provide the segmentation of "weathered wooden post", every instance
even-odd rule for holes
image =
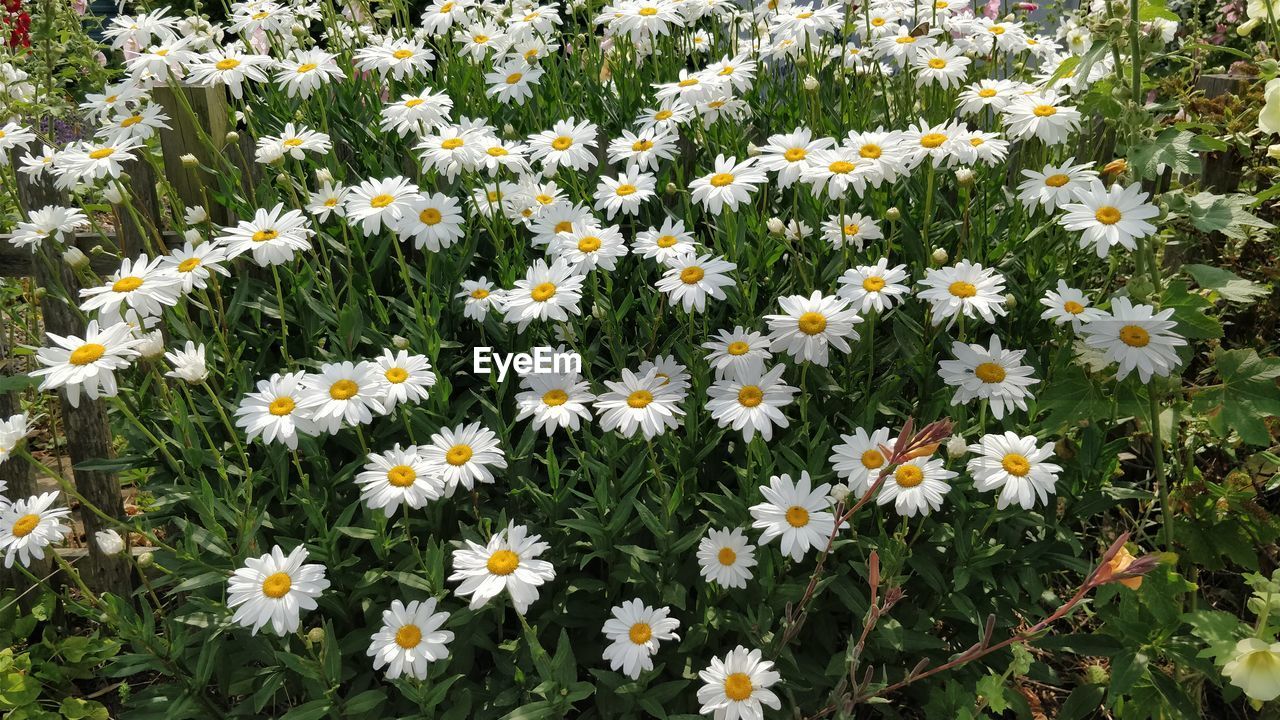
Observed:
[[[205,206],[212,220],[219,224],[228,224],[227,210],[219,204],[208,207],[204,187],[218,187],[217,179],[214,175],[222,161],[229,124],[229,112],[225,87],[163,86],[153,88],[152,96],[164,109],[170,120],[171,128],[159,131],[166,177],[186,206]],[[181,159],[184,154],[194,155],[199,164],[199,168],[187,168]],[[185,106],[178,93],[186,100]]]
[[[45,330],[62,335],[83,336],[86,324],[75,306],[80,284],[50,242],[39,250],[33,269],[36,285],[48,289],[40,302]],[[58,392],[68,450],[73,466],[112,457],[111,435],[106,411],[102,402],[82,397],[78,408],[70,405],[64,393]],[[85,531],[88,562],[82,566],[87,584],[94,590],[128,597],[133,589],[129,563],[123,555],[111,556],[103,554],[94,539],[96,532],[112,527],[90,510],[80,506],[79,515]],[[125,515],[118,479],[112,472],[74,469],[74,485],[84,499],[106,514],[124,521]],[[23,207],[37,209],[50,204],[66,204],[47,177],[32,179],[24,176],[19,179],[18,194]],[[58,289],[64,289],[70,297],[63,298]]]

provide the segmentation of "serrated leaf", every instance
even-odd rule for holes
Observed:
[[[1182,267],[1203,288],[1215,291],[1224,299],[1234,302],[1251,303],[1270,294],[1272,289],[1267,286],[1247,280],[1226,269],[1197,264],[1190,264]]]
[[[1199,656],[1212,658],[1220,664],[1230,657],[1234,655],[1237,641],[1248,634],[1248,627],[1232,614],[1221,611],[1204,609],[1184,614],[1181,619],[1191,627],[1192,634],[1204,642],[1206,646]]]
[[[1280,358],[1260,358],[1254,349],[1227,350],[1219,349],[1214,353],[1214,365],[1221,384],[1200,389],[1193,397],[1192,408],[1207,418],[1210,428],[1222,438],[1234,430],[1245,443],[1264,447],[1271,443],[1271,437],[1265,422],[1266,417],[1280,415],[1280,388],[1276,384],[1276,378],[1280,376]]]
[[[1214,306],[1207,299],[1198,294],[1191,293],[1186,282],[1182,280],[1174,280],[1168,284],[1161,296],[1160,310],[1173,309],[1173,318],[1177,323],[1176,332],[1183,337],[1191,340],[1219,338],[1223,336],[1221,322],[1205,313]]]
[[[1206,232],[1220,232],[1229,237],[1236,239],[1245,239],[1245,228],[1252,227],[1263,229],[1272,229],[1274,225],[1253,215],[1248,209],[1256,200],[1247,194],[1219,195],[1205,191],[1190,197],[1176,193],[1170,193],[1165,196],[1172,210],[1187,217],[1197,229]]]
[[[1038,399],[1038,409],[1040,413],[1047,413],[1043,427],[1047,430],[1056,432],[1065,427],[1073,426],[1082,420],[1096,420],[1111,417],[1112,402],[1109,396],[1085,374],[1081,368],[1073,365],[1065,369],[1048,383]]]
[[[1150,142],[1137,148],[1128,159],[1130,165],[1137,173],[1146,178],[1153,179],[1161,175],[1167,166],[1175,174],[1197,174],[1201,172],[1201,161],[1191,144],[1196,136],[1192,132],[1175,128],[1167,128]]]

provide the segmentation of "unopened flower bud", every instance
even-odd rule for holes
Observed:
[[[678,192],[678,188],[676,184],[672,182],[668,182],[665,187],[665,193],[670,196],[670,195],[674,195]]]
[[[942,265],[948,261],[949,255],[945,249],[939,247],[934,249],[931,254],[931,259],[934,264]]]
[[[958,168],[955,173],[957,183],[961,187],[971,187],[975,181],[975,174],[970,168]]]
[[[153,359],[162,356],[165,350],[164,343],[164,338],[161,331],[157,330],[144,334],[136,348],[144,359]]]
[[[1267,147],[1267,156],[1272,159],[1280,160],[1280,144],[1274,144]]]
[[[199,163],[198,159],[195,155],[188,153],[180,156],[180,160],[184,167],[188,169],[193,169],[197,167]]]
[[[397,349],[403,350],[409,348],[409,343],[408,339],[396,334],[392,339],[393,346]]]
[[[228,131],[225,136],[225,141],[230,144],[238,143],[240,135],[235,131]]]
[[[772,217],[767,220],[766,226],[770,234],[776,236],[781,236],[785,231],[786,227],[782,220],[776,217]]]
[[[331,171],[326,168],[320,168],[315,171],[315,176],[317,183],[322,184],[333,183],[333,177]]]
[[[42,300],[46,297],[47,293],[47,289],[43,287],[38,287],[34,289],[33,294],[34,299],[38,302]]]
[[[65,263],[74,270],[79,270],[89,266],[89,259],[85,253],[75,246],[70,246],[62,253],[62,257]]]
[[[832,486],[830,494],[831,499],[835,502],[841,502],[848,498],[851,493],[850,487],[842,483],[837,483]]]
[[[321,644],[325,639],[325,633],[323,628],[319,627],[313,627],[308,631],[307,640],[313,644]]]
[[[807,57],[803,55],[801,55],[795,58],[794,63],[796,67],[801,68],[807,67],[809,61]]]
[[[208,214],[205,208],[200,205],[187,207],[184,212],[184,220],[187,225],[194,225],[202,223],[208,220]]]
[[[94,538],[99,550],[104,554],[110,556],[117,555],[125,549],[125,542],[118,532],[112,529],[106,529],[95,533]]]
[[[285,173],[278,173],[274,179],[275,182],[278,186],[285,187],[289,185],[291,178],[289,174]]]
[[[119,204],[123,202],[124,196],[117,185],[112,184],[104,187],[103,192],[104,199],[106,199],[108,203],[115,204]]]
[[[755,157],[760,155],[763,151],[758,146],[753,143],[749,143],[747,149],[747,153],[748,157]]]
[[[141,568],[147,568],[154,564],[154,556],[152,552],[145,552],[137,557],[137,565]]]
[[[891,222],[895,222],[901,219],[901,211],[896,207],[889,207],[885,212],[885,218]]]
[[[1016,307],[1017,303],[1016,297],[1013,294],[1009,293],[1004,296],[1004,306],[1009,309],[1012,309]]]
[[[189,228],[183,232],[184,241],[193,245],[197,245],[201,243],[202,237],[199,231],[193,228]]]
[[[1107,669],[1099,664],[1091,664],[1085,668],[1084,676],[1085,680],[1088,684],[1101,685],[1108,685],[1110,681],[1110,675]]]
[[[514,136],[516,132],[514,126],[510,123],[504,123],[503,130],[504,134],[510,137]]]
[[[803,81],[804,88],[808,91],[814,91],[818,89],[819,85],[817,78],[811,75],[806,75]]]
[[[954,435],[947,441],[946,448],[948,458],[955,459],[961,458],[968,453],[968,446],[964,438],[959,435]]]

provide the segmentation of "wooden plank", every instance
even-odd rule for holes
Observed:
[[[36,285],[49,289],[40,300],[44,329],[61,335],[84,336],[85,322],[76,308],[70,304],[78,298],[79,283],[51,243],[39,249],[45,258],[34,263]],[[73,465],[113,457],[111,435],[104,403],[81,396],[79,407],[71,407],[64,392],[58,393],[67,443],[67,451]],[[85,582],[94,590],[129,597],[132,591],[132,577],[129,564],[124,557],[104,555],[92,540],[95,533],[109,527],[98,515],[80,506],[79,515],[86,534],[89,558],[82,572]],[[126,518],[119,483],[114,473],[76,469],[73,474],[75,487],[85,500],[106,514],[122,521]],[[37,208],[51,204],[66,205],[68,201],[53,186],[49,178],[20,177],[18,185],[19,200],[25,208]]]
[[[229,109],[225,87],[165,86],[156,86],[152,91],[152,98],[161,105],[168,116],[171,128],[159,131],[166,177],[186,206],[203,206],[207,203],[204,187],[218,188],[218,181],[211,169],[216,172],[226,145],[226,136],[229,129]],[[206,208],[215,223],[226,225],[228,220],[227,210],[219,205]],[[197,157],[200,168],[187,168],[180,159],[187,154]],[[185,107],[178,93],[187,100]]]
[[[105,275],[117,271],[121,260],[115,256],[116,248],[114,235],[108,235],[108,239],[105,243],[99,234],[83,232],[75,235],[74,244],[90,258],[91,268],[99,275]],[[34,263],[36,256],[28,248],[17,248],[8,241],[13,235],[0,234],[0,278],[10,278],[29,277],[34,274]],[[184,242],[181,234],[171,231],[163,231],[161,236],[167,250],[183,247]],[[98,247],[104,248],[107,252],[95,252]]]

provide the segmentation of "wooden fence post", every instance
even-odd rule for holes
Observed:
[[[39,250],[33,269],[36,285],[48,289],[41,301],[43,328],[61,335],[83,336],[86,324],[73,304],[78,300],[79,283],[50,242]],[[71,406],[63,392],[58,392],[69,456],[73,466],[92,461],[112,458],[111,435],[105,408],[101,402],[82,396],[78,408]],[[129,597],[133,589],[129,562],[123,555],[111,556],[103,554],[94,538],[96,532],[110,527],[105,521],[84,507],[79,507],[79,513],[88,550],[88,562],[81,566],[86,583],[94,590]],[[108,515],[124,521],[125,515],[119,482],[112,472],[74,469],[74,483],[77,491],[90,503]],[[35,178],[19,177],[18,196],[25,208],[38,208],[51,204],[66,204],[47,177]],[[69,296],[65,299],[58,293],[63,288]]]
[[[219,187],[215,175],[221,159],[213,155],[224,153],[229,125],[229,109],[225,87],[209,87],[160,85],[152,89],[152,97],[163,107],[172,127],[159,130],[161,145],[166,151],[163,156],[166,177],[186,206],[205,206],[214,222],[223,225],[228,224],[227,210],[219,204],[208,207],[204,187]],[[197,157],[200,168],[187,168],[181,160],[183,153]],[[177,93],[182,93],[190,112],[185,107]],[[202,135],[207,138],[214,152],[201,139]]]

